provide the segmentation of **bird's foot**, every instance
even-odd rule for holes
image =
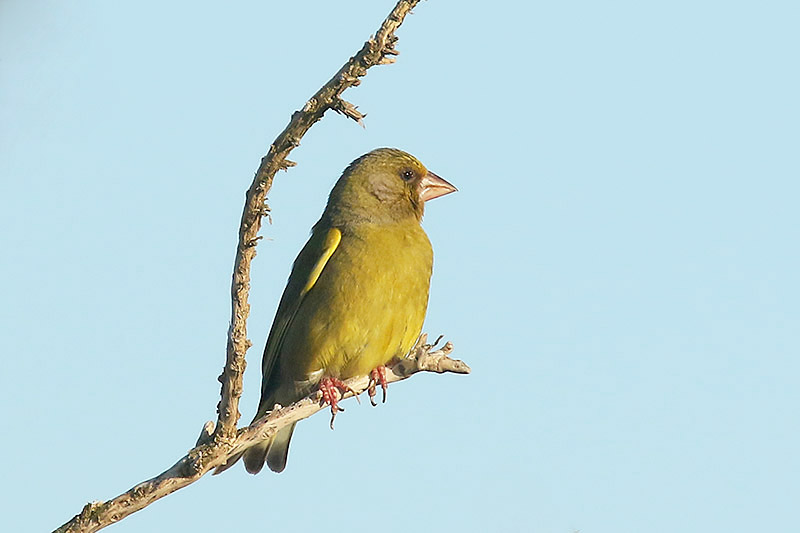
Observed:
[[[330,423],[331,429],[334,429],[334,420],[337,413],[345,410],[338,405],[339,400],[348,392],[352,393],[356,399],[360,402],[356,391],[347,385],[340,379],[331,377],[327,377],[320,380],[319,389],[322,394],[322,404],[329,403],[332,415]]]
[[[386,365],[381,365],[370,372],[370,380],[368,388],[368,393],[372,407],[377,406],[377,404],[374,399],[377,393],[376,390],[378,384],[380,384],[382,391],[382,403],[385,403],[387,394],[388,386],[386,375]]]

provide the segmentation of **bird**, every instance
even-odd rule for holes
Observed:
[[[370,375],[370,401],[374,405],[375,387],[379,384],[386,400],[386,366],[393,358],[406,356],[420,335],[427,309],[433,262],[432,246],[421,224],[426,202],[458,190],[452,184],[430,171],[414,156],[396,148],[378,148],[354,160],[344,171],[330,192],[326,207],[294,263],[274,319],[263,354],[261,399],[254,421],[263,416],[277,404],[285,406],[301,399],[316,389],[322,392],[322,401],[330,405],[333,419],[339,410],[337,393],[349,390],[343,381],[358,376]],[[264,463],[274,472],[282,472],[286,467],[289,445],[296,424],[279,429],[274,436],[247,449],[243,453],[246,470],[254,474],[262,470]]]

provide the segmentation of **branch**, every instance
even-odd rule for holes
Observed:
[[[161,498],[196,481],[211,469],[223,465],[239,450],[245,449],[247,444],[273,434],[281,427],[311,415],[320,409],[317,398],[309,398],[272,413],[264,420],[237,432],[236,426],[240,417],[238,406],[242,391],[242,377],[246,365],[245,355],[252,343],[247,339],[246,322],[249,312],[250,267],[255,254],[262,217],[270,213],[265,199],[277,171],[295,166],[287,157],[314,123],[321,119],[327,110],[332,109],[362,124],[363,114],[352,104],[342,99],[341,95],[349,87],[357,86],[370,67],[394,62],[396,38],[394,33],[419,0],[400,0],[372,38],[321,88],[308,100],[302,110],[295,112],[286,128],[279,134],[264,157],[248,190],[241,220],[231,288],[232,308],[226,351],[226,363],[219,379],[221,385],[221,399],[217,407],[218,419],[216,424],[210,422],[205,425],[196,446],[165,472],[136,486],[118,497],[103,503],[88,503],[79,514],[56,530],[60,532],[93,532],[122,519]],[[445,362],[452,345],[446,345],[438,354],[430,353],[416,361],[433,361],[431,368],[414,363],[409,369],[404,362],[399,363],[398,373],[387,376],[389,381],[397,381],[420,371],[447,371],[467,373],[470,369],[461,362]],[[356,390],[363,390],[362,378],[349,385]]]
[[[211,470],[224,465],[232,458],[256,443],[273,435],[282,428],[309,417],[324,408],[320,392],[316,392],[293,404],[273,410],[249,426],[238,431],[229,446],[222,446],[214,439],[213,422],[206,423],[196,446],[167,470],[157,476],[139,484],[112,500],[87,504],[79,514],[58,529],[54,533],[93,532],[120,520],[161,498],[196,481]],[[387,383],[404,380],[419,372],[452,373],[469,374],[471,369],[463,362],[449,357],[454,347],[448,342],[440,349],[433,351],[434,346],[426,343],[427,336],[423,334],[415,347],[407,357],[396,361],[387,368]],[[346,381],[347,385],[359,394],[369,387],[369,377],[363,376]],[[348,391],[343,398],[354,395]]]
[[[229,444],[236,433],[236,425],[240,416],[238,406],[242,391],[242,377],[246,366],[245,353],[252,344],[247,338],[246,322],[249,315],[248,297],[250,284],[250,271],[251,263],[256,254],[255,248],[263,216],[269,213],[269,208],[264,201],[278,170],[296,165],[287,159],[288,154],[300,144],[300,139],[330,108],[363,124],[363,115],[354,106],[340,97],[346,89],[360,84],[360,80],[372,66],[394,62],[396,38],[394,33],[419,0],[400,0],[372,38],[321,88],[307,101],[303,109],[294,113],[287,127],[279,134],[262,160],[247,194],[241,221],[231,289],[232,309],[227,345],[226,364],[219,378],[221,385],[221,399],[217,407],[218,417],[214,439],[221,444]]]

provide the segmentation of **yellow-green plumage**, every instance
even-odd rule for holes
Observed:
[[[288,405],[312,392],[324,377],[345,379],[369,374],[372,370],[409,351],[420,334],[426,311],[433,258],[431,245],[420,224],[426,200],[456,189],[430,172],[413,156],[396,149],[378,149],[359,158],[347,168],[332,191],[324,213],[312,230],[312,235],[296,259],[269,335],[262,363],[262,396],[256,419],[272,409],[275,404]],[[284,429],[270,440],[248,449],[243,456],[247,470],[253,473],[259,472],[266,460],[272,470],[280,472],[285,467],[292,426]]]

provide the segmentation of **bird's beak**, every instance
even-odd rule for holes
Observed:
[[[457,188],[447,181],[432,172],[428,171],[428,173],[424,176],[420,182],[420,197],[422,201],[427,201],[459,190]]]

